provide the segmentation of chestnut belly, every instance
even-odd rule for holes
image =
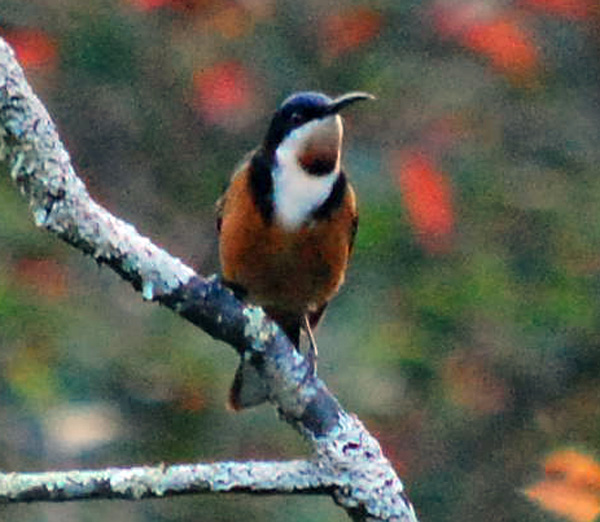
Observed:
[[[247,300],[264,307],[300,314],[316,310],[332,298],[342,283],[348,260],[348,243],[347,234],[331,226],[330,220],[310,226],[305,226],[295,232],[287,232],[275,226],[266,226],[260,230],[251,230],[241,227],[234,231],[228,231],[234,235],[229,241],[221,243],[221,260],[224,278],[243,287],[248,292]]]

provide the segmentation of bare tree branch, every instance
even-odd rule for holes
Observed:
[[[234,462],[164,466],[120,468],[110,468],[99,470],[78,470],[32,473],[20,473],[0,474],[0,498],[7,502],[48,501],[69,501],[86,499],[113,498],[132,500],[155,497],[163,497],[187,494],[240,492],[249,493],[293,493],[298,494],[330,492],[333,488],[332,478],[314,463],[305,461],[275,462],[251,462]]]
[[[58,485],[75,484],[71,499],[120,496],[128,476],[132,493],[129,498],[178,493],[204,491],[327,492],[357,520],[417,521],[399,478],[377,443],[356,417],[344,411],[322,381],[312,376],[307,363],[277,326],[260,308],[242,303],[215,276],[204,278],[138,233],[133,226],[116,218],[91,199],[82,181],[76,176],[68,155],[47,112],[28,84],[9,46],[0,38],[0,165],[6,165],[13,180],[28,199],[36,223],[111,268],[143,295],[144,299],[156,301],[170,308],[214,337],[230,344],[256,364],[270,392],[270,398],[284,419],[298,429],[313,445],[316,457],[310,462],[199,465],[186,468],[213,475],[210,480],[183,471],[177,488],[164,487],[165,473],[187,469],[182,467],[119,470],[79,471],[35,475],[14,473],[1,477],[0,497],[10,500],[64,500],[68,488]],[[224,469],[246,470],[249,486],[244,486],[232,475],[220,472]],[[264,467],[281,470],[281,483],[273,476],[260,474]],[[18,494],[18,484],[25,485],[37,480],[38,486]],[[211,487],[220,480],[225,481],[217,488]]]

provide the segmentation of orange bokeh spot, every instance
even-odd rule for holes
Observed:
[[[67,272],[65,266],[52,259],[45,259],[23,258],[14,266],[15,274],[15,281],[22,287],[33,289],[39,295],[51,299],[58,299],[66,296],[68,291],[67,280]]]
[[[359,6],[327,17],[322,21],[320,33],[321,39],[320,43],[323,56],[330,59],[347,53],[356,49],[372,40],[379,34],[382,23],[382,15],[369,7]]]
[[[461,36],[461,41],[465,46],[478,54],[485,56],[489,59],[492,66],[497,70],[505,74],[512,80],[523,80],[535,73],[539,62],[538,50],[529,34],[513,20],[502,18],[492,21],[476,23],[469,27]]]
[[[156,9],[170,4],[172,0],[129,0],[132,5],[136,8],[143,11],[148,11]]]
[[[150,11],[161,8],[170,8],[174,10],[188,12],[194,12],[204,7],[208,4],[212,3],[212,0],[127,0],[133,7],[141,11]]]
[[[58,63],[58,50],[56,41],[41,30],[25,28],[13,29],[4,32],[3,36],[13,48],[19,61],[24,68],[41,68],[52,69],[56,67]]]
[[[600,513],[600,501],[596,495],[570,486],[561,482],[541,482],[525,490],[527,497],[537,502],[546,509],[564,517],[574,522],[593,522]]]
[[[454,227],[454,213],[450,183],[443,173],[438,170],[432,159],[422,152],[410,149],[399,153],[399,164],[394,166],[394,171],[398,173],[397,178],[411,223],[422,246],[431,253],[438,253],[447,251],[451,245],[451,239]]]
[[[229,127],[236,127],[244,121],[253,108],[254,94],[253,82],[247,70],[239,63],[235,61],[224,61],[216,64],[209,68],[197,71],[194,76],[194,106],[201,117],[209,123]]]
[[[513,83],[520,86],[532,86],[539,71],[539,50],[534,40],[532,31],[528,30],[523,18],[519,18],[517,12],[493,10],[487,3],[467,2],[454,5],[436,4],[431,11],[432,20],[438,34],[444,38],[451,39],[478,55],[487,59],[493,69],[505,76]]]
[[[588,455],[572,450],[562,450],[554,453],[547,458],[545,464],[545,469],[546,475],[556,477],[575,486],[594,489],[600,492],[600,464]]]
[[[600,464],[590,456],[574,450],[569,449],[555,452],[546,459],[544,467],[546,475],[545,479],[525,489],[525,493],[527,497],[539,503],[543,508],[566,518],[573,522],[593,522],[600,514]]]

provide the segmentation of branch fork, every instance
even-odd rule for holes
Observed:
[[[284,493],[327,493],[356,520],[417,522],[416,515],[404,492],[403,485],[375,439],[355,416],[345,412],[323,382],[311,374],[308,364],[274,322],[258,307],[242,303],[215,276],[203,277],[140,234],[133,226],[115,217],[91,199],[84,184],[77,176],[50,116],[27,82],[9,46],[0,37],[0,166],[6,166],[10,176],[28,200],[35,223],[112,269],[141,293],[144,299],[158,302],[204,330],[212,336],[231,345],[242,355],[262,358],[261,371],[270,392],[270,399],[284,419],[298,430],[314,446],[313,460],[282,462],[237,462],[54,472],[0,474],[0,501],[15,502],[79,500],[89,498],[124,498],[133,499],[205,492]]]

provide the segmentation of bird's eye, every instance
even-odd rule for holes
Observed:
[[[290,118],[292,123],[296,125],[302,123],[304,119],[303,115],[299,112],[295,111],[297,112],[293,112]]]

